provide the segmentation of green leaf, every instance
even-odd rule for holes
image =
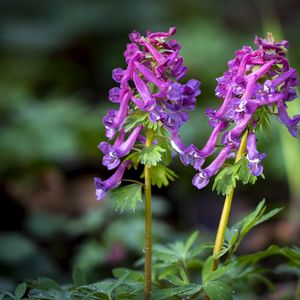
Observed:
[[[28,238],[24,235],[17,233],[12,232],[10,233],[1,233],[0,238],[0,262],[8,264],[15,265],[25,262],[30,258],[34,256],[38,251],[37,246],[33,242],[33,241]]]
[[[113,274],[116,278],[121,278],[125,276],[126,274],[126,281],[143,282],[144,278],[144,273],[140,271],[133,270],[125,268],[117,268],[112,270]]]
[[[139,110],[137,110],[132,114],[130,114],[127,118],[125,122],[124,128],[126,132],[130,131],[135,128],[139,125],[145,125],[147,120],[148,114]]]
[[[162,159],[162,153],[166,151],[166,150],[157,145],[152,145],[148,147],[144,147],[140,154],[140,160],[142,164],[150,166],[156,166],[158,162],[160,162]]]
[[[125,210],[131,210],[135,211],[136,207],[139,202],[142,202],[142,185],[136,184],[132,184],[118,188],[115,189],[110,192],[110,198],[112,199],[114,208],[122,213]]]
[[[184,253],[187,253],[195,242],[197,240],[199,233],[200,232],[196,231],[192,233],[186,242],[184,246],[184,250],[183,248]]]
[[[151,175],[152,185],[156,186],[159,188],[161,188],[163,186],[168,186],[170,181],[174,181],[178,176],[177,177],[176,173],[167,167],[159,163],[155,166],[152,167],[152,171]]]
[[[115,291],[124,284],[124,282],[128,276],[128,272],[125,272],[121,277],[116,280],[107,280],[100,282],[94,284],[81,286],[76,289],[71,299],[75,300],[90,299],[105,299],[109,300],[112,299],[113,292],[115,295]],[[121,299],[119,296],[117,299]]]
[[[156,290],[154,291],[152,299],[155,300],[172,299],[173,296],[185,297],[192,296],[196,294],[201,290],[202,286],[197,284],[190,284],[180,287],[172,288],[168,288],[160,290]]]
[[[249,231],[254,227],[276,215],[276,214],[282,210],[282,208],[276,208],[266,213],[265,214],[266,209],[265,200],[263,199],[257,206],[255,210],[245,217],[239,222],[226,231],[225,239],[228,245],[227,248],[222,250],[231,251],[230,256],[236,251],[239,245]]]
[[[171,144],[169,138],[166,138],[168,137],[163,135],[167,133],[162,133],[163,136],[155,136],[156,141],[157,139],[158,145],[162,148],[166,150],[166,151],[162,153],[162,161],[166,166],[170,164],[172,160],[172,149]]]
[[[60,285],[55,281],[49,278],[45,277],[39,277],[38,279],[33,281],[32,283],[32,287],[39,289],[50,289],[60,291],[62,291],[62,289]]]
[[[224,282],[215,280],[216,281],[209,281],[204,284],[203,288],[205,292],[206,292],[210,299],[211,300],[232,300],[233,298],[232,294],[233,292],[232,288]]]
[[[257,178],[257,177],[251,174],[248,165],[248,159],[244,156],[240,159],[239,163],[239,167],[237,175],[238,175],[238,180],[239,180],[245,185],[249,183],[253,184],[256,182]]]
[[[276,266],[275,272],[281,274],[282,274],[282,273],[295,275],[300,278],[300,269],[299,267],[286,264],[282,264],[277,267]]]
[[[224,168],[215,178],[214,184],[212,189],[217,191],[218,194],[226,195],[229,194],[232,189],[236,187],[236,181],[238,177],[237,171],[238,172],[239,165],[238,163],[231,166]]]
[[[218,194],[227,195],[231,192],[230,191],[236,187],[236,182],[237,180],[241,181],[244,185],[249,183],[253,184],[257,181],[257,177],[252,175],[248,166],[248,160],[244,155],[239,161],[230,166],[224,168],[216,177],[213,186],[213,190],[216,190]]]
[[[213,266],[214,258],[213,256],[209,256],[205,261],[203,267],[201,276],[202,278],[202,282],[206,282],[208,276],[212,271]]]
[[[127,156],[126,159],[126,160],[130,160],[132,162],[132,166],[133,166],[135,170],[137,169],[141,159],[141,153],[139,152],[133,152]]]
[[[292,248],[286,247],[280,248],[280,247],[276,245],[272,245],[265,250],[259,251],[255,253],[250,254],[238,257],[237,259],[238,263],[244,265],[255,264],[262,259],[273,255],[280,255],[284,256],[289,259],[291,263],[300,268],[300,250],[296,248]]]
[[[220,266],[216,269],[218,270],[213,270],[214,257],[213,256],[209,256],[204,263],[202,271],[202,281],[205,285],[206,282],[215,280],[223,276],[228,270],[232,268],[232,264],[229,264],[225,266]]]
[[[16,299],[19,300],[23,297],[25,293],[27,288],[27,284],[25,282],[20,284],[16,287],[14,294],[15,292]]]
[[[72,275],[73,281],[75,286],[78,287],[78,286],[87,284],[86,276],[85,275],[83,271],[77,266],[75,267],[74,267]]]

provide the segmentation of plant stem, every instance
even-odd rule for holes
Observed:
[[[151,167],[145,164],[144,173],[144,177],[145,181],[144,185],[145,199],[145,261],[144,296],[144,300],[151,300],[151,277],[152,243],[152,239],[151,235],[152,225],[151,197]],[[146,147],[152,146],[153,137],[153,133],[152,129],[147,129],[146,138]]]
[[[224,237],[228,221],[231,208],[231,205],[234,192],[234,188],[232,188],[232,189],[226,197],[225,199],[223,208],[219,224],[215,242],[213,251],[213,255],[216,257],[221,250],[223,245]],[[241,158],[245,152],[248,133],[248,131],[246,131],[241,141],[236,157],[235,162],[238,162]],[[213,266],[213,270],[217,270],[219,262],[219,258],[215,258]]]

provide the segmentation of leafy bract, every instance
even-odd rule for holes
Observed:
[[[244,185],[249,183],[254,184],[256,181],[257,177],[251,174],[248,165],[248,160],[244,155],[240,160],[232,165],[225,167],[215,178],[213,186],[213,190],[216,190],[218,194],[227,195],[231,192],[230,191],[236,187],[236,180],[241,181]]]
[[[132,184],[121,187],[115,189],[110,192],[110,197],[113,203],[114,208],[119,211],[122,212],[125,210],[135,210],[138,203],[143,201],[142,200],[142,185],[138,184]]]
[[[170,181],[173,181],[178,177],[175,172],[170,169],[162,164],[161,165],[160,163],[155,166],[152,167],[152,171],[151,175],[152,185],[154,185],[160,188],[163,186],[168,186]]]
[[[156,166],[158,162],[160,162],[162,159],[162,153],[166,151],[166,150],[161,147],[157,145],[152,145],[148,147],[144,147],[142,151],[140,153],[140,160],[141,164],[151,166]]]

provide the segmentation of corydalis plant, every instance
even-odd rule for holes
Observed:
[[[197,152],[202,164],[205,158],[215,151],[218,137],[221,136],[221,144],[223,148],[218,154],[214,161],[205,168],[196,168],[200,171],[193,177],[193,185],[200,189],[206,186],[209,182],[211,177],[216,174],[229,158],[234,157],[245,133],[248,132],[246,143],[245,155],[233,168],[225,168],[216,179],[214,188],[226,195],[230,189],[232,179],[235,187],[235,179],[241,179],[243,183],[254,182],[257,176],[262,175],[263,170],[262,161],[266,155],[258,151],[256,145],[256,135],[260,129],[269,126],[269,115],[276,115],[279,121],[285,125],[293,136],[297,137],[298,126],[300,115],[290,118],[287,112],[287,103],[297,98],[295,88],[298,84],[296,77],[296,70],[290,67],[286,55],[288,42],[284,40],[278,43],[274,42],[273,37],[269,34],[267,39],[255,38],[254,42],[258,47],[257,51],[246,45],[235,53],[235,58],[228,63],[228,69],[221,78],[217,78],[218,83],[215,94],[224,101],[218,110],[208,109],[209,125],[214,128],[205,148],[211,150],[206,153]]]
[[[110,109],[103,120],[106,131],[106,137],[110,140],[115,138],[115,143],[101,142],[98,147],[104,154],[102,162],[109,170],[118,168],[116,172],[112,177],[105,181],[96,178],[95,183],[97,191],[97,199],[100,200],[106,195],[108,191],[118,186],[122,179],[125,169],[131,165],[137,166],[139,162],[154,166],[164,173],[164,181],[156,183],[160,188],[162,184],[167,185],[169,180],[174,178],[174,174],[158,164],[162,159],[166,165],[170,162],[170,136],[177,136],[180,127],[188,120],[188,111],[194,109],[197,97],[200,93],[200,82],[193,79],[184,84],[179,83],[178,80],[185,76],[187,69],[183,64],[183,58],[179,55],[180,45],[176,40],[166,40],[175,33],[177,29],[173,27],[167,32],[148,33],[145,38],[137,32],[130,33],[129,37],[132,42],[128,44],[124,55],[127,65],[127,69],[117,68],[113,70],[112,77],[120,85],[109,90],[109,101],[119,104],[119,109]],[[146,129],[151,129],[153,133],[151,151],[145,151],[146,135]]]
[[[176,40],[167,40],[175,33],[176,29],[172,27],[168,32],[160,32],[154,33],[150,32],[144,37],[135,31],[129,35],[131,42],[127,46],[124,56],[127,65],[126,69],[118,68],[113,70],[112,77],[120,85],[109,90],[109,101],[119,104],[119,108],[109,110],[103,121],[106,131],[106,137],[110,140],[114,139],[114,143],[101,142],[98,147],[104,154],[102,162],[109,170],[117,168],[114,174],[107,180],[95,179],[97,200],[103,199],[108,191],[116,188],[121,182],[126,168],[132,166],[136,169],[140,163],[145,166],[142,177],[144,177],[146,238],[145,247],[145,299],[150,299],[151,291],[151,185],[157,185],[160,189],[163,185],[167,186],[170,180],[175,180],[176,174],[166,166],[171,162],[172,154],[171,140],[173,136],[178,136],[180,127],[188,120],[187,112],[195,108],[196,98],[200,93],[200,82],[193,79],[184,84],[177,82],[185,76],[187,69],[183,64],[183,58],[179,55],[180,45]],[[112,191],[111,196],[117,209],[131,208],[135,209],[137,202],[141,201],[141,192],[142,184],[134,183],[123,187],[118,191]]]

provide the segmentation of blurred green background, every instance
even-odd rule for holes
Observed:
[[[104,137],[102,118],[110,104],[107,99],[108,89],[114,86],[111,76],[112,68],[125,66],[122,54],[128,41],[128,33],[135,29],[143,33],[148,29],[155,31],[165,31],[174,24],[177,28],[176,37],[182,45],[182,54],[189,69],[188,76],[202,81],[202,93],[199,98],[197,108],[181,132],[185,141],[202,146],[210,132],[204,112],[205,107],[215,107],[221,103],[214,95],[215,81],[226,70],[227,62],[243,44],[252,44],[255,35],[264,35],[271,30],[277,38],[285,37],[290,43],[289,57],[292,67],[300,68],[300,2],[295,0],[260,1],[216,0],[205,1],[189,0],[150,1],[58,0],[0,0],[0,177],[1,206],[0,211],[0,287],[10,289],[19,281],[38,276],[51,276],[62,282],[69,282],[72,267],[77,264],[87,273],[91,282],[110,275],[110,267],[118,265],[129,266],[142,255],[143,239],[143,219],[142,208],[136,213],[119,215],[110,208],[109,198],[103,203],[95,203],[93,176],[109,176],[101,164],[101,156],[96,146]],[[268,155],[264,163],[266,180],[259,179],[255,186],[239,187],[234,202],[232,220],[247,212],[265,197],[269,206],[286,206],[285,210],[276,221],[258,228],[242,247],[245,252],[261,249],[274,242],[284,245],[299,245],[300,209],[299,141],[288,136],[286,129],[272,121],[272,131],[258,143],[260,150]],[[174,240],[195,229],[200,230],[201,239],[213,239],[222,205],[222,197],[215,195],[209,188],[199,191],[190,184],[194,170],[182,167],[177,157],[172,165],[180,178],[162,191],[154,190],[154,239],[161,242]],[[300,103],[297,99],[290,109],[290,113],[300,112]],[[129,176],[139,177],[132,172]]]

